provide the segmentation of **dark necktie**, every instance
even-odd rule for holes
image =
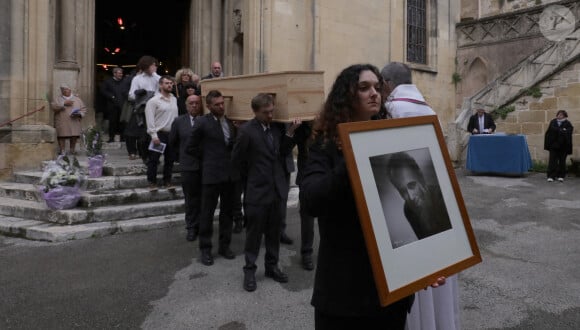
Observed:
[[[267,127],[265,131],[267,139],[269,146],[273,151],[274,149],[274,145],[273,136],[269,127]]]

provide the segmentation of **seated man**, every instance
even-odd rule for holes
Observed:
[[[466,130],[472,134],[491,134],[496,130],[496,126],[492,117],[490,114],[486,113],[484,109],[478,108],[473,116],[470,117],[469,122]]]

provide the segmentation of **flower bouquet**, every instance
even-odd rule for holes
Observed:
[[[78,203],[81,197],[81,192],[80,185],[84,182],[85,178],[84,174],[76,158],[71,159],[66,156],[61,155],[57,159],[46,163],[40,183],[42,186],[40,190],[41,195],[49,208],[58,210],[74,208]]]
[[[87,153],[88,159],[88,167],[89,177],[93,178],[102,176],[102,172],[105,161],[105,155],[102,154],[102,132],[93,127],[90,127],[84,131],[83,130],[82,137],[83,143]]]

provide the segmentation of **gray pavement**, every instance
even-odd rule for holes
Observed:
[[[299,242],[281,248],[281,266],[289,274],[290,282],[283,285],[265,278],[259,261],[257,292],[247,293],[242,288],[243,234],[235,235],[232,248],[238,256],[232,261],[217,257],[214,266],[208,267],[199,264],[197,244],[184,241],[185,229],[179,227],[59,243],[36,242],[0,236],[0,329],[115,329],[313,329],[313,310],[309,303],[314,273],[299,268]],[[458,170],[458,178],[484,262],[459,274],[462,329],[580,329],[580,178],[570,178],[564,183],[547,183],[543,174],[530,174],[522,178],[481,176]],[[297,239],[300,231],[295,197],[291,197],[288,219],[288,233]]]

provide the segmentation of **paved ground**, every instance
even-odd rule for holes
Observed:
[[[303,271],[299,266],[298,244],[281,247],[281,265],[290,275],[290,282],[282,285],[263,277],[263,269],[258,270],[258,290],[251,294],[242,289],[242,235],[235,235],[232,249],[239,255],[232,261],[216,258],[215,266],[205,267],[198,262],[196,245],[185,241],[183,228],[166,229],[55,244],[0,237],[0,329],[116,329],[302,329],[313,329],[313,310],[309,304],[314,273]],[[580,179],[572,178],[564,183],[546,183],[543,175],[533,173],[523,178],[474,176],[460,170],[458,177],[484,261],[480,264],[460,274],[461,300],[461,318],[463,329],[580,329]],[[290,208],[288,218],[290,235],[298,238],[299,224],[296,208]]]

